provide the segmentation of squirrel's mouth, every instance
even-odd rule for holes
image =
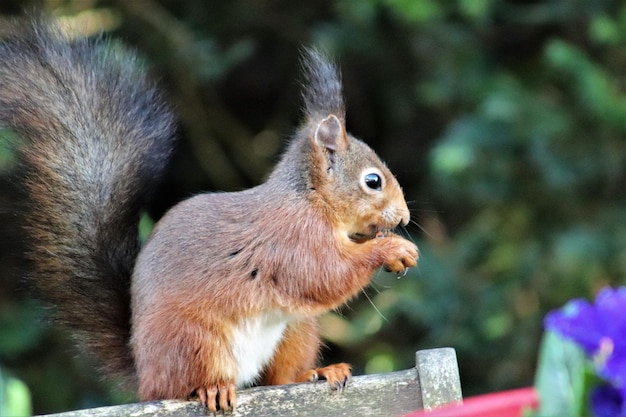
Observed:
[[[368,233],[355,233],[349,236],[352,241],[358,243],[362,243],[369,240],[380,237],[383,237],[389,233],[392,229],[384,229],[376,227],[372,227],[371,231]]]
[[[370,240],[375,237],[375,234],[374,234],[355,233],[353,234],[349,236],[350,240],[351,240],[356,243],[362,243],[366,241]]]
[[[366,241],[370,240],[377,236],[378,233],[381,232],[382,228],[381,226],[375,224],[371,224],[360,230],[356,231],[348,236],[351,240],[357,243],[362,243]]]
[[[394,228],[392,227],[383,227],[375,225],[369,225],[367,232],[356,232],[348,236],[354,242],[358,243],[362,243],[375,238],[379,237],[383,237],[390,233]],[[403,224],[402,220],[396,227],[398,227]]]

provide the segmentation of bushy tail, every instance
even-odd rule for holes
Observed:
[[[105,372],[113,376],[129,376],[133,374],[133,362],[128,343],[130,331],[130,278],[138,249],[138,222],[141,209],[168,161],[173,141],[173,119],[157,92],[140,71],[136,58],[118,45],[100,40],[68,41],[59,29],[39,20],[18,37],[0,43],[0,128],[12,129],[24,142],[19,152],[25,169],[24,186],[28,201],[24,224],[28,241],[27,259],[33,264],[33,281],[42,296],[54,304],[59,320],[74,329],[79,345],[95,354]]]

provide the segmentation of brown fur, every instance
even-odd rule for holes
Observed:
[[[27,195],[22,221],[28,245],[26,257],[33,265],[28,277],[40,295],[54,306],[55,316],[74,331],[80,347],[94,355],[106,375],[121,377],[133,386],[134,366],[128,343],[130,335],[130,280],[134,263],[139,250],[137,232],[139,214],[164,169],[173,145],[173,118],[163,105],[159,94],[147,80],[132,54],[118,46],[99,41],[79,40],[69,42],[59,29],[39,20],[21,25],[24,29],[20,36],[3,40],[0,44],[0,126],[14,130],[25,143],[19,150],[23,173],[21,184]]]
[[[245,192],[201,194],[174,206],[159,222],[140,253],[137,246],[137,222],[142,205],[166,163],[173,141],[170,115],[163,107],[157,94],[134,68],[131,54],[115,54],[106,43],[82,41],[72,44],[45,24],[35,23],[28,37],[0,44],[0,120],[29,141],[21,154],[26,169],[25,184],[31,204],[25,223],[31,245],[28,256],[35,266],[34,280],[44,295],[58,307],[60,318],[79,332],[79,339],[103,361],[105,371],[137,378],[140,399],[185,398],[195,394],[210,410],[234,408],[237,387],[256,383],[279,384],[325,377],[335,388],[342,388],[351,373],[347,363],[315,369],[320,343],[316,317],[346,302],[368,284],[373,271],[382,266],[398,273],[417,263],[416,245],[388,231],[409,221],[409,213],[398,181],[367,145],[346,133],[339,75],[332,64],[316,51],[307,51],[304,61],[307,76],[304,122],[266,182]],[[365,183],[366,174],[378,175],[378,185]]]
[[[374,270],[382,266],[400,272],[416,263],[417,251],[412,243],[390,233],[357,243],[349,237],[355,232],[388,229],[407,219],[408,213],[400,188],[387,169],[365,145],[340,130],[335,139],[344,143],[331,164],[326,148],[315,143],[314,130],[305,127],[267,182],[255,188],[238,193],[206,194],[194,197],[173,208],[159,223],[138,258],[133,281],[133,344],[143,398],[184,397],[195,389],[205,389],[236,378],[236,366],[231,359],[229,329],[240,320],[269,311],[279,311],[301,319],[289,324],[264,375],[267,383],[295,382],[315,362],[319,341],[314,324],[314,317],[344,303],[367,285]],[[162,360],[163,356],[185,357],[187,350],[212,349],[207,354],[194,356],[193,366],[180,368],[174,379],[180,383],[168,387],[171,391],[163,392],[164,366],[171,373],[170,365]],[[381,195],[371,196],[359,189],[358,177],[363,168],[372,165],[386,175],[387,184]],[[290,187],[288,179],[301,176],[307,187]],[[383,219],[380,213],[391,205],[397,214],[388,220]],[[301,156],[304,148],[306,159],[297,165],[291,164],[293,153]],[[195,326],[191,332],[186,330],[190,322]],[[180,328],[172,334],[172,325]]]

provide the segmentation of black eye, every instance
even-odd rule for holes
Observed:
[[[375,173],[369,173],[364,176],[364,181],[367,187],[373,190],[380,191],[382,187],[382,180],[379,174]]]

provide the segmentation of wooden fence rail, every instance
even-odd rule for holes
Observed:
[[[346,389],[341,393],[331,390],[325,381],[289,385],[257,387],[238,391],[236,412],[229,414],[234,417],[315,416],[335,417],[344,416],[399,416],[421,409],[429,410],[438,406],[462,401],[462,396],[456,354],[453,348],[440,348],[416,351],[416,367],[406,370],[388,373],[353,377]],[[195,416],[211,415],[195,401],[179,401],[167,400],[96,408],[49,415],[57,417],[111,417],[132,416],[136,417]]]

